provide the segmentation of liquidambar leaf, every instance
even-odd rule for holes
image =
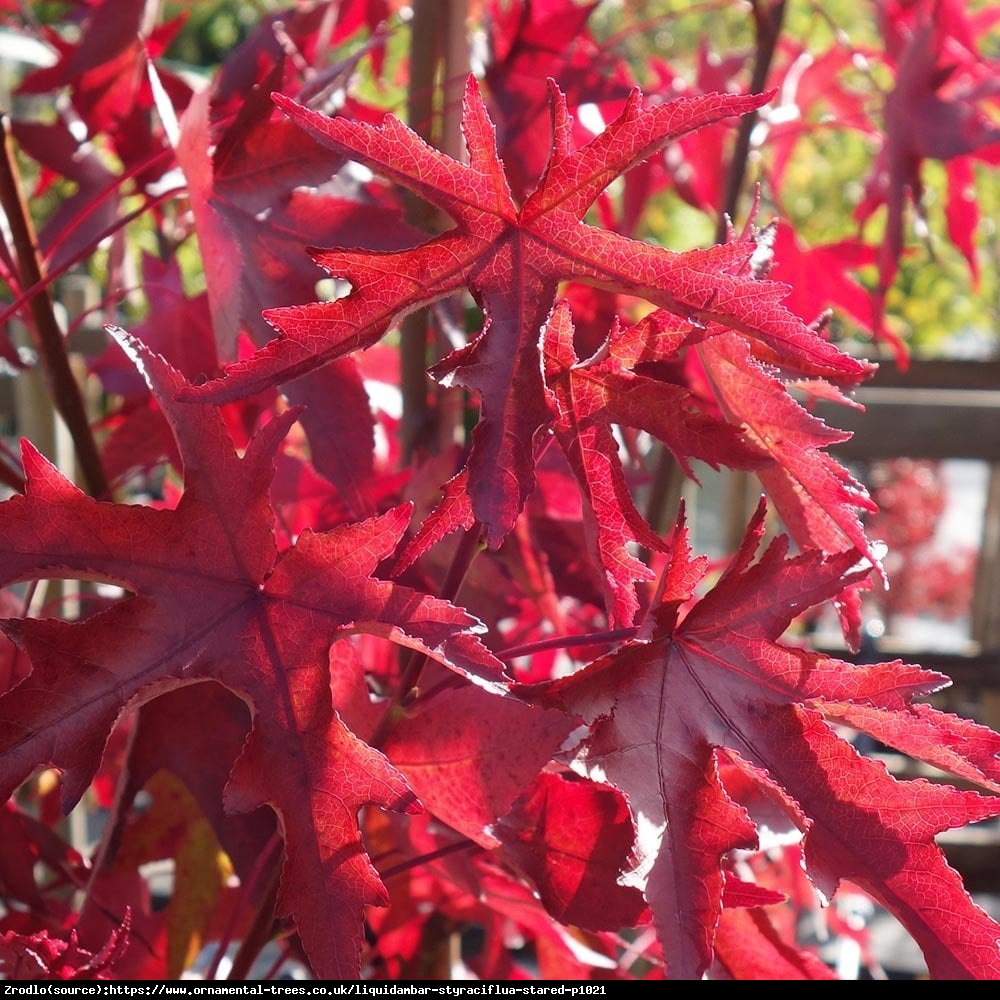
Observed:
[[[920,752],[935,727],[948,751],[930,753],[939,763],[958,756],[959,769],[1000,790],[996,737],[981,727],[961,732],[952,717],[910,702],[946,684],[943,676],[900,664],[857,666],[777,642],[794,616],[855,583],[872,569],[852,551],[828,556],[814,550],[789,559],[786,539],[781,535],[753,562],[764,529],[761,506],[738,553],[713,589],[681,616],[705,570],[704,560],[693,560],[682,521],[675,530],[660,593],[637,638],[570,677],[542,687],[545,699],[581,716],[591,728],[574,755],[575,766],[591,778],[612,784],[625,794],[637,833],[634,865],[627,881],[643,889],[652,910],[671,978],[699,978],[711,964],[724,887],[721,859],[731,849],[753,846],[756,833],[747,813],[730,798],[719,778],[719,749],[749,765],[747,772],[781,790],[796,814],[803,833],[807,871],[815,886],[829,899],[841,879],[849,879],[873,895],[904,924],[924,951],[931,974],[944,979],[1000,977],[1000,927],[974,905],[933,839],[941,831],[1000,814],[1000,799],[924,781],[896,781],[882,763],[861,756],[826,720],[843,718],[891,743],[896,731],[905,750]]]
[[[4,979],[17,981],[34,980],[53,981],[106,980],[112,978],[113,967],[122,956],[128,944],[131,925],[131,916],[127,911],[121,925],[112,931],[103,947],[96,954],[81,947],[75,930],[71,931],[67,940],[54,937],[45,929],[30,935],[10,931],[0,933],[0,972]]]
[[[757,250],[753,239],[678,254],[584,224],[581,217],[612,180],[675,139],[709,123],[758,109],[770,96],[710,94],[647,107],[636,90],[619,118],[581,149],[571,150],[571,123],[564,96],[553,86],[553,143],[545,176],[520,207],[513,200],[497,150],[493,127],[475,81],[470,79],[465,98],[463,124],[470,163],[460,163],[432,148],[391,115],[378,127],[342,118],[328,118],[276,94],[278,106],[341,157],[361,163],[437,206],[455,222],[454,228],[413,249],[390,253],[336,249],[313,252],[314,258],[333,275],[351,282],[353,292],[338,301],[270,310],[265,316],[282,334],[250,359],[228,366],[224,378],[184,390],[184,398],[225,402],[297,377],[375,342],[407,312],[468,288],[486,313],[486,326],[474,340],[445,359],[433,370],[437,378],[472,389],[481,398],[482,418],[475,431],[467,481],[474,516],[486,526],[489,543],[496,547],[511,527],[534,483],[533,438],[549,421],[539,355],[539,334],[561,281],[575,280],[645,298],[698,328],[734,329],[759,342],[767,356],[803,373],[854,384],[867,374],[868,366],[841,353],[782,306],[785,286],[744,275],[744,261]]]
[[[637,511],[626,481],[611,423],[644,429],[668,446],[686,473],[692,475],[689,458],[698,458],[718,468],[720,464],[746,469],[765,463],[764,455],[746,443],[737,427],[701,412],[688,388],[630,371],[636,355],[639,326],[622,329],[616,324],[595,356],[582,362],[576,356],[568,305],[561,301],[548,319],[543,337],[543,369],[547,399],[552,410],[554,431],[586,498],[585,524],[595,563],[602,568],[610,621],[615,625],[631,626],[638,607],[633,581],[654,579],[654,575],[628,548],[634,542],[658,550],[663,543]]]
[[[266,804],[277,813],[286,845],[278,912],[293,918],[316,974],[329,979],[358,976],[364,905],[385,903],[387,895],[362,847],[357,811],[368,803],[404,811],[418,808],[406,781],[384,756],[354,735],[339,718],[330,691],[328,648],[335,638],[355,632],[377,635],[420,652],[497,690],[502,686],[502,669],[474,635],[483,626],[449,603],[373,577],[376,565],[394,549],[410,518],[406,507],[325,533],[302,532],[293,548],[278,554],[268,493],[275,451],[295,414],[292,410],[262,428],[238,457],[217,410],[173,402],[185,381],[161,359],[121,333],[122,342],[144,373],[173,428],[184,464],[185,490],[175,510],[93,502],[25,442],[26,493],[0,504],[0,584],[55,576],[114,581],[135,595],[78,624],[49,620],[5,620],[3,629],[28,652],[34,669],[0,700],[0,794],[4,799],[33,771],[48,764],[63,770],[65,803],[78,800],[97,768],[108,733],[123,709],[197,679],[215,679],[243,698],[253,714],[252,729],[226,788],[226,808],[244,813]]]

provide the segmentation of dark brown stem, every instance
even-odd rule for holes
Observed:
[[[453,601],[457,596],[474,558],[483,550],[482,533],[482,525],[477,521],[462,537],[454,555],[447,575],[441,589],[440,595],[444,600]]]
[[[53,404],[66,424],[72,438],[85,486],[92,497],[100,498],[109,496],[109,486],[91,429],[80,388],[71,370],[62,334],[55,316],[50,295],[47,289],[32,297],[30,305],[40,355],[48,380]],[[3,151],[0,160],[0,202],[8,221],[22,286],[34,286],[44,282],[44,264],[30,216],[14,154],[10,118],[0,113],[0,126],[3,132]]]
[[[431,411],[428,404],[427,357],[429,338],[429,321],[427,309],[421,309],[403,318],[400,328],[400,384],[402,400],[402,423],[401,427],[403,462],[409,464],[415,454],[419,454],[423,445],[435,437],[431,433]]]
[[[441,100],[439,121],[438,146],[444,153],[459,161],[464,160],[465,150],[461,123],[462,113],[462,101],[469,69],[469,52],[467,36],[467,0],[444,0],[440,3],[442,42]],[[454,443],[463,441],[463,420],[467,399],[466,390],[456,387],[437,386],[435,406],[435,452],[443,451]],[[438,357],[450,350],[450,345],[444,345],[443,338],[439,336],[435,346]],[[463,314],[462,297],[459,293],[452,301],[459,316]],[[441,220],[443,225],[450,226],[450,220]]]
[[[464,147],[461,128],[462,99],[469,70],[469,56],[466,29],[468,0],[446,0],[445,22],[443,26],[443,68],[440,146],[442,151],[456,159],[462,159]]]
[[[410,54],[410,84],[407,101],[407,113],[410,126],[425,140],[456,159],[462,159],[461,100],[469,64],[466,37],[467,3],[463,0],[417,0],[413,5]],[[423,448],[435,454],[454,440],[462,418],[461,392],[440,388],[436,407],[428,401],[427,366],[432,360],[433,349],[427,308],[407,316],[402,322],[400,343],[403,416],[401,435],[404,461],[408,462]],[[439,232],[451,226],[450,221],[433,206],[404,191],[408,221],[427,232]],[[460,403],[442,406],[441,400],[455,395]]]
[[[753,13],[756,35],[756,47],[750,86],[750,93],[759,93],[765,89],[782,27],[786,5],[785,0],[753,0]],[[745,179],[749,157],[751,136],[758,119],[758,113],[754,111],[745,115],[741,118],[725,184],[725,193],[715,235],[717,244],[726,240],[728,220],[734,220]]]

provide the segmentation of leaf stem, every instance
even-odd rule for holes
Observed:
[[[279,867],[273,864],[281,850],[282,840],[281,835],[277,830],[270,838],[255,862],[247,878],[242,884],[242,890],[238,899],[234,904],[209,968],[205,975],[205,980],[215,980],[219,967],[235,934],[238,919],[244,903],[255,890],[259,883],[266,883],[269,890],[276,887]],[[268,890],[255,922],[255,927],[260,919],[260,912],[266,907],[269,911],[269,918],[273,920],[273,894]]]
[[[480,845],[469,839],[464,839],[431,852],[393,865],[381,872],[380,876],[383,882],[387,881],[393,877],[419,866],[449,855],[463,851],[483,849]]]
[[[570,636],[554,636],[549,638],[511,647],[494,653],[498,659],[507,661],[550,649],[565,648],[578,648],[584,646],[604,644],[633,638],[640,630],[636,627],[629,627],[601,632]]]
[[[68,258],[57,267],[47,270],[44,277],[25,287],[23,283],[20,294],[0,312],[0,324],[4,323],[26,303],[42,293],[52,282],[72,269],[96,246],[153,208],[184,190],[184,187],[177,187],[148,198],[140,206],[119,218],[105,229],[92,241],[92,245],[85,248]],[[116,294],[124,294],[125,290],[119,290]]]
[[[439,594],[443,600],[453,601],[457,596],[474,559],[483,548],[483,533],[482,524],[477,520],[470,529],[464,532],[455,551],[446,577]],[[427,659],[426,654],[412,649],[403,669],[400,685],[400,704],[406,704],[416,686]]]
[[[30,305],[40,354],[48,379],[53,405],[64,421],[71,435],[85,485],[91,496],[99,498],[109,496],[109,486],[87,415],[81,391],[70,367],[63,336],[56,319],[50,294],[45,290],[31,298]],[[3,134],[2,153],[0,157],[0,203],[8,221],[22,285],[35,286],[44,281],[44,265],[14,154],[11,125],[7,115],[0,114],[0,128]]]
[[[274,979],[282,965],[288,960],[289,956],[287,945],[283,941],[279,954],[271,965],[259,978],[263,981],[268,981]]]

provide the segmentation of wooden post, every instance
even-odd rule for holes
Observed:
[[[990,468],[979,555],[974,586],[972,614],[972,636],[983,651],[994,651],[1000,649],[1000,464],[992,464]]]

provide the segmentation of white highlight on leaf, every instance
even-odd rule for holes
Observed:
[[[180,128],[174,107],[162,83],[153,61],[150,59],[146,61],[147,73],[151,88],[155,107],[162,123],[170,145],[176,149],[180,140]]]
[[[645,892],[649,875],[659,854],[666,827],[665,820],[655,820],[640,811],[634,812],[635,839],[633,849],[633,867],[622,875],[620,881],[622,885],[633,887]]]
[[[576,113],[576,117],[580,124],[590,132],[595,135],[602,133],[606,128],[606,122],[597,105],[593,103],[585,103],[578,106]]]

